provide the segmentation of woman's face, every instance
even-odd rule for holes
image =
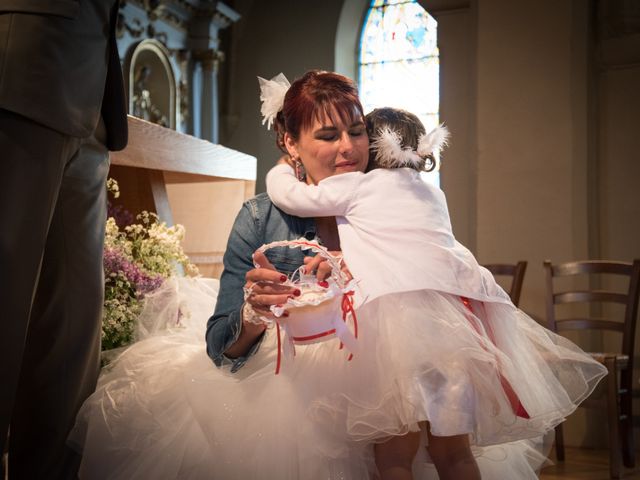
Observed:
[[[297,142],[286,132],[283,140],[291,157],[299,157],[303,164],[307,175],[307,183],[316,184],[325,178],[338,174],[357,171],[363,172],[367,166],[369,154],[369,141],[364,123],[362,118],[357,118],[350,124],[344,124],[339,115],[333,114],[334,122],[327,116],[321,119],[316,119],[311,128],[301,131]]]

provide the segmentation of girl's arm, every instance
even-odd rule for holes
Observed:
[[[266,178],[267,192],[273,203],[288,214],[305,217],[345,216],[348,210],[353,196],[364,174],[356,172],[341,174],[326,178],[317,185],[308,185],[296,179],[292,168],[285,164],[280,164],[271,169]]]

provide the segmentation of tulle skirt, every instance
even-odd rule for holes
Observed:
[[[543,438],[588,395],[607,371],[569,341],[550,332],[511,305],[463,302],[461,298],[429,290],[384,296],[358,309],[358,347],[351,360],[337,339],[295,347],[295,355],[282,358],[280,374],[275,374],[278,346],[277,329],[268,329],[258,352],[234,375],[226,367],[216,368],[206,354],[203,338],[206,320],[214,309],[217,281],[201,279],[178,279],[167,282],[147,303],[141,319],[141,330],[147,337],[127,349],[103,371],[97,390],[82,407],[69,442],[84,453],[79,478],[96,479],[377,479],[372,445],[411,431],[421,431],[422,444],[414,462],[414,477],[420,479],[438,479],[427,452],[426,424],[435,436],[469,434],[483,479],[534,479],[545,458]]]

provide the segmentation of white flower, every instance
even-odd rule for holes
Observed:
[[[282,110],[286,93],[290,87],[290,83],[281,72],[270,80],[258,77],[260,87],[261,113],[263,116],[262,124],[267,123],[267,129],[270,129],[273,122],[276,117],[278,112]]]
[[[119,198],[120,195],[119,186],[116,180],[112,178],[108,178],[106,183],[107,191],[111,192],[113,194],[114,198]]]

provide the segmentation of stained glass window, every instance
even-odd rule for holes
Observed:
[[[437,43],[437,22],[416,1],[406,0],[372,0],[365,18],[361,36],[359,62],[359,90],[365,113],[375,108],[386,106],[402,108],[414,113],[420,118],[428,132],[439,124],[439,53]],[[424,174],[425,179],[439,186],[439,176],[437,172]]]

